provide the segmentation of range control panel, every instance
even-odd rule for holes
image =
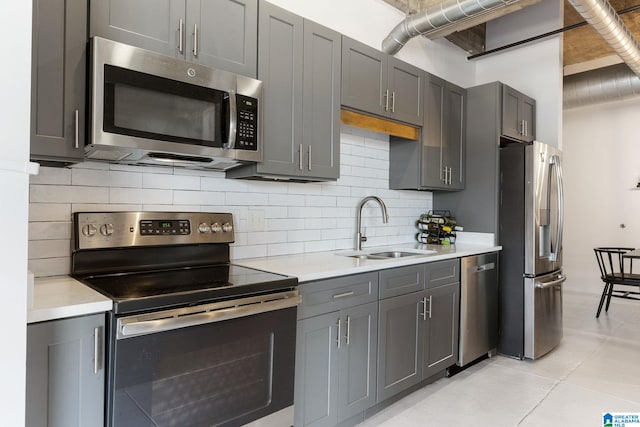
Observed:
[[[234,237],[233,216],[229,213],[171,212],[81,212],[73,214],[74,250],[122,247],[162,245],[171,245],[213,243],[233,243]]]

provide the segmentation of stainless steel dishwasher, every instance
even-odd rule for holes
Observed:
[[[487,253],[474,256],[464,257],[461,260],[460,322],[458,366],[464,366],[486,354],[490,356],[494,355],[498,344],[498,260],[497,253]]]

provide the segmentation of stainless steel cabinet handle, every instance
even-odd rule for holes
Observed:
[[[312,154],[312,148],[310,145],[308,148],[308,170],[311,171],[312,169],[312,162],[311,158]]]
[[[429,306],[428,315],[429,319],[433,318],[432,317],[432,301],[433,297],[431,296],[429,296],[428,299]]]
[[[392,91],[391,96],[391,112],[394,113],[395,111],[395,91]]]
[[[74,118],[75,122],[74,135],[74,146],[77,150],[79,147],[79,110],[75,110]]]
[[[303,146],[301,143],[299,146],[299,170],[302,171],[303,169]]]
[[[198,29],[197,24],[194,24],[193,39],[193,53],[194,57],[197,57],[198,55]]]
[[[448,182],[449,185],[452,185],[452,169],[453,168],[449,167]]]
[[[348,292],[341,293],[339,294],[333,295],[333,299],[337,299],[346,297],[354,295],[354,291],[350,291]]]
[[[345,338],[346,340],[346,345],[350,345],[350,316],[347,316],[346,322],[347,324],[347,329]]]
[[[341,338],[342,340],[341,331],[341,320],[339,317],[337,325],[337,347],[338,349],[341,348]]]
[[[100,356],[100,327],[95,327],[94,330],[94,374],[98,374],[101,365]]]
[[[421,304],[423,304],[423,306],[424,310],[418,315],[422,316],[423,320],[426,320],[427,318],[427,297],[423,297]]]
[[[178,47],[179,53],[183,54],[183,48],[184,48],[183,44],[184,36],[184,23],[183,19],[180,19],[179,22],[178,34],[179,38],[178,43]]]
[[[385,99],[384,106],[384,111],[389,111],[389,92],[388,88],[385,92],[384,99]]]

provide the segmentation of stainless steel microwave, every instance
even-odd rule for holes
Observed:
[[[85,159],[134,164],[184,166],[193,168],[225,170],[246,162],[258,162],[262,160],[261,105],[262,82],[251,78],[185,61],[98,37],[91,39],[91,69],[89,141],[85,148]]]

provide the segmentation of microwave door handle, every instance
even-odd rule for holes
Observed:
[[[550,161],[550,166],[555,168],[556,174],[557,196],[557,230],[554,250],[550,255],[550,261],[557,261],[559,257],[561,249],[563,236],[564,206],[562,170],[559,157],[556,155],[552,155]]]
[[[236,144],[237,124],[237,110],[236,95],[235,91],[231,90],[229,92],[229,108],[230,112],[229,117],[229,124],[228,141],[225,148],[228,149],[234,149]]]

